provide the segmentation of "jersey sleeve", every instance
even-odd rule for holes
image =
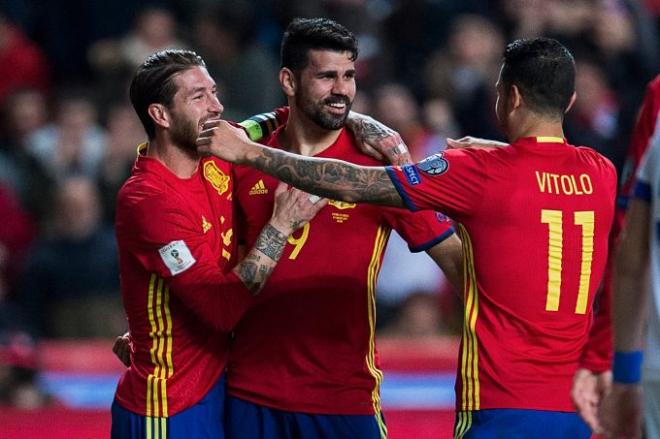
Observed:
[[[229,332],[253,302],[253,298],[243,282],[232,272],[224,273],[219,260],[220,256],[214,253],[208,242],[195,226],[192,221],[176,204],[176,200],[163,194],[157,194],[142,198],[139,202],[128,205],[120,201],[118,209],[117,228],[119,237],[125,236],[127,243],[126,249],[138,260],[145,270],[156,273],[169,283],[171,292],[182,300],[180,301],[213,329]]]
[[[433,155],[414,165],[405,165],[398,167],[387,167],[386,169],[394,185],[409,209],[414,211],[428,209],[442,211],[457,220],[472,213],[478,208],[481,198],[485,196],[485,190],[487,182],[487,167],[488,157],[484,149],[480,150],[467,148],[447,151]]]
[[[417,212],[410,212],[403,209],[393,208],[385,208],[384,211],[385,220],[407,243],[411,252],[415,253],[425,251],[448,238],[455,232],[451,220],[441,213],[428,210]]]

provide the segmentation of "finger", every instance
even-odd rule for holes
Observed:
[[[363,144],[362,146],[363,148],[363,152],[375,158],[375,159],[383,161],[385,158],[378,150],[367,144]]]
[[[202,124],[202,130],[206,130],[220,126],[220,119],[209,119]]]
[[[285,183],[281,181],[278,184],[278,185],[275,190],[275,197],[276,197],[284,193],[288,190],[288,184]]]
[[[446,141],[447,145],[447,149],[454,149],[459,148],[460,145],[458,141],[450,138],[447,138]]]

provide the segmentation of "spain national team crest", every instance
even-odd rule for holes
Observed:
[[[439,153],[428,157],[424,159],[417,164],[417,167],[424,172],[431,175],[440,175],[446,172],[449,166],[447,160],[443,158],[443,153]]]
[[[341,201],[333,200],[329,200],[328,204],[337,208],[338,209],[342,210],[354,208],[358,205],[355,203],[350,203]]]
[[[230,177],[220,170],[214,161],[211,160],[204,163],[203,170],[205,179],[209,181],[213,187],[217,190],[219,195],[221,195],[227,191],[229,187],[229,183]]]

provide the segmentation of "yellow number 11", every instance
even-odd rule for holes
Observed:
[[[548,224],[549,236],[548,267],[548,282],[547,286],[546,311],[558,311],[560,298],[562,270],[563,226],[563,211],[553,210],[542,209],[541,214],[541,223]],[[575,314],[585,314],[587,305],[590,280],[593,251],[594,225],[594,211],[579,211],[574,213],[574,224],[580,226],[582,230],[582,247],[580,277]]]

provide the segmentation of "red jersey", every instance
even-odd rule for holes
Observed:
[[[570,398],[570,390],[592,319],[592,302],[604,270],[608,249],[607,240],[612,221],[616,186],[616,172],[609,161],[589,148],[570,146],[562,138],[525,138],[503,148],[451,150],[428,158],[417,164],[387,170],[409,209],[441,209],[459,222],[459,234],[463,243],[466,273],[464,289],[465,313],[456,389],[457,411],[503,408],[574,411]]]
[[[128,321],[134,352],[131,365],[120,379],[115,397],[123,407],[144,416],[167,417],[186,409],[202,399],[218,379],[225,367],[228,354],[228,333],[253,299],[239,278],[227,269],[234,258],[235,243],[232,224],[232,182],[230,165],[217,159],[204,159],[193,176],[187,179],[178,178],[157,159],[139,156],[129,178],[118,193],[116,231],[119,251],[122,298]]]
[[[244,400],[281,410],[319,414],[372,414],[380,410],[379,385],[382,379],[375,342],[375,286],[390,228],[396,229],[407,241],[413,251],[422,251],[432,246],[454,233],[451,224],[445,217],[431,212],[413,214],[405,210],[331,201],[310,223],[290,237],[281,259],[252,308],[244,316],[236,328],[228,369],[228,394]],[[236,167],[235,197],[239,205],[238,210],[245,220],[247,246],[252,245],[261,229],[271,216],[277,179],[247,167]],[[337,158],[364,165],[380,164],[358,150],[350,133],[344,129],[335,143],[317,156]],[[278,131],[268,139],[269,146],[280,147],[277,139]]]
[[[620,179],[619,191],[614,221],[610,237],[610,248],[615,249],[622,229],[629,198],[632,193],[635,176],[643,155],[647,149],[654,132],[660,110],[660,74],[648,84],[644,98],[633,133]],[[598,312],[591,332],[591,336],[581,362],[582,366],[596,372],[600,372],[610,369],[612,361],[613,341],[611,322],[611,315],[613,256],[611,252],[602,284],[602,289],[598,302]]]

